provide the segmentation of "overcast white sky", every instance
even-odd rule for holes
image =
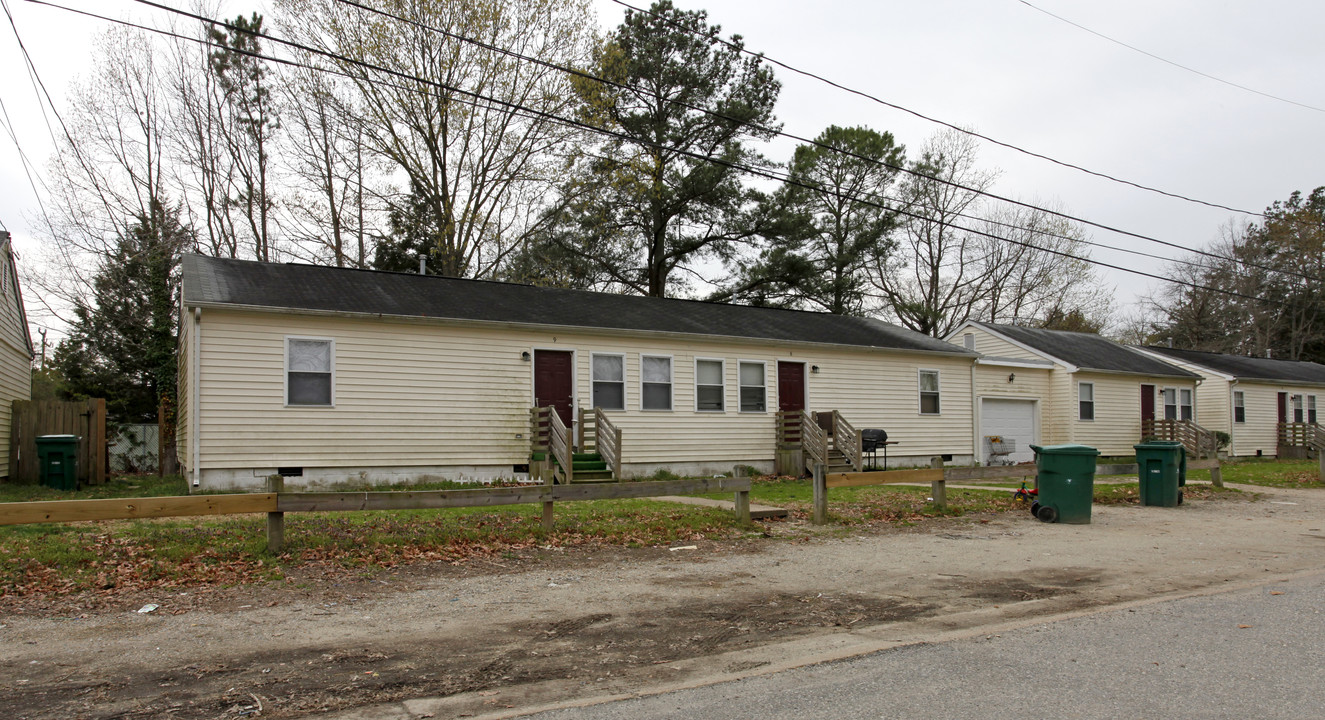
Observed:
[[[1172,192],[1255,212],[1297,190],[1325,186],[1325,114],[1231,87],[1134,52],[1048,16],[1016,0],[833,1],[749,0],[676,0],[681,8],[705,8],[726,34],[740,33],[751,49],[902,106],[1059,159]],[[1268,0],[1222,3],[1194,0],[1113,0],[1107,3],[1033,0],[1033,5],[1170,60],[1248,88],[1325,109],[1325,4],[1317,0]],[[1003,169],[995,192],[1031,201],[1057,201],[1078,217],[1190,247],[1204,247],[1235,214],[1133,189],[990,145],[982,148],[982,163]],[[917,148],[938,126],[781,70],[783,87],[777,112],[787,132],[812,138],[828,125],[864,125],[891,132],[909,148]],[[5,0],[45,83],[59,103],[70,79],[90,68],[90,41],[105,29],[100,23],[20,0]],[[24,151],[43,171],[52,143],[7,18],[0,21],[0,95]],[[10,137],[0,130],[0,221],[14,234],[16,249],[33,257],[39,208]],[[52,0],[112,15],[150,21],[153,11],[126,0]],[[1123,309],[1157,282],[1116,271],[1104,272]],[[1094,229],[1092,240],[1172,256],[1176,250]],[[1094,248],[1094,260],[1158,272],[1158,262]],[[602,28],[619,24],[625,8],[608,0],[595,0]],[[770,158],[785,160],[795,143],[784,139],[765,149]],[[229,17],[262,5],[246,1],[227,5]],[[186,0],[161,0],[182,7]]]

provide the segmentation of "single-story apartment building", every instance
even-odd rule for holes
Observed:
[[[946,341],[980,354],[972,372],[977,434],[984,443],[982,461],[1000,460],[989,438],[1000,438],[1016,447],[1006,460],[1021,461],[1034,459],[1025,446],[1075,443],[1095,447],[1105,455],[1133,455],[1135,444],[1154,431],[1155,420],[1191,421],[1195,415],[1195,398],[1199,375],[1094,334],[1032,328],[967,320],[947,335]]]
[[[1244,356],[1153,346],[1146,346],[1141,351],[1201,375],[1203,379],[1197,394],[1197,417],[1199,423],[1209,429],[1228,433],[1231,438],[1227,453],[1231,456],[1255,456],[1264,455],[1302,457],[1308,452],[1307,431],[1314,430],[1318,422],[1318,403],[1325,398],[1325,365],[1309,362]]]
[[[776,453],[778,411],[834,411],[856,428],[883,428],[889,435],[892,464],[926,464],[933,455],[968,464],[975,457],[972,382],[976,352],[872,319],[684,300],[626,296],[486,281],[294,264],[265,263],[188,255],[183,259],[178,386],[178,453],[193,486],[201,488],[259,487],[267,475],[282,472],[294,486],[413,481],[425,478],[495,478],[521,474],[531,461],[531,409],[551,406],[566,425],[576,421],[575,408],[599,408],[621,432],[622,477],[643,477],[663,468],[679,474],[729,471],[737,464],[771,471]]]

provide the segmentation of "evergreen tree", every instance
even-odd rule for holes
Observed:
[[[181,252],[194,242],[194,233],[180,222],[178,210],[154,204],[150,215],[140,216],[97,270],[89,300],[76,302],[70,334],[59,345],[51,362],[64,379],[64,393],[73,398],[105,397],[109,418],[119,422],[155,422],[159,406],[173,409],[176,389],[176,367],[178,271]]]

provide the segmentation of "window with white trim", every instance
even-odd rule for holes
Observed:
[[[1178,413],[1177,390],[1174,388],[1164,388],[1162,393],[1164,412],[1164,419],[1169,420],[1174,420],[1178,419]]]
[[[695,359],[695,386],[696,410],[703,412],[725,412],[725,395],[724,378],[725,364],[723,360],[715,360]]]
[[[1307,395],[1307,422],[1315,424],[1317,420],[1316,399],[1316,395]]]
[[[673,377],[671,357],[641,355],[641,410],[673,410]]]
[[[1293,394],[1290,398],[1293,422],[1298,423],[1304,422],[1303,396],[1299,394]]]
[[[936,415],[940,414],[940,384],[939,371],[929,370],[919,370],[919,414],[931,414]]]
[[[1179,392],[1179,419],[1189,421],[1194,420],[1194,412],[1192,390],[1188,389],[1181,389]]]
[[[963,344],[965,349],[973,351],[976,349],[976,339],[973,333],[966,333],[963,337]]]
[[[1095,405],[1094,402],[1094,386],[1092,382],[1078,382],[1078,416],[1079,420],[1093,421]]]
[[[1234,423],[1245,423],[1245,397],[1243,391],[1234,391],[1233,396],[1233,401]]]
[[[591,370],[592,406],[606,410],[625,410],[625,390],[624,355],[596,354],[591,354]]]
[[[286,406],[333,406],[333,373],[334,339],[286,337]]]
[[[738,368],[740,412],[766,412],[767,408],[766,397],[766,365],[761,362],[740,362]]]

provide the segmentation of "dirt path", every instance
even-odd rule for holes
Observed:
[[[348,585],[328,585],[310,577],[306,588],[235,590],[200,603],[191,598],[156,598],[161,610],[136,614],[138,604],[79,616],[0,615],[0,694],[7,718],[194,718],[295,717],[325,713],[337,719],[498,716],[555,703],[704,682],[931,638],[941,633],[1276,577],[1325,566],[1325,492],[1257,489],[1260,499],[1192,501],[1178,509],[1096,505],[1092,525],[1044,525],[1023,514],[936,521],[914,530],[823,537],[802,541],[761,538],[729,543],[698,543],[697,550],[650,549],[528,553],[516,558],[458,569],[449,566]]]

